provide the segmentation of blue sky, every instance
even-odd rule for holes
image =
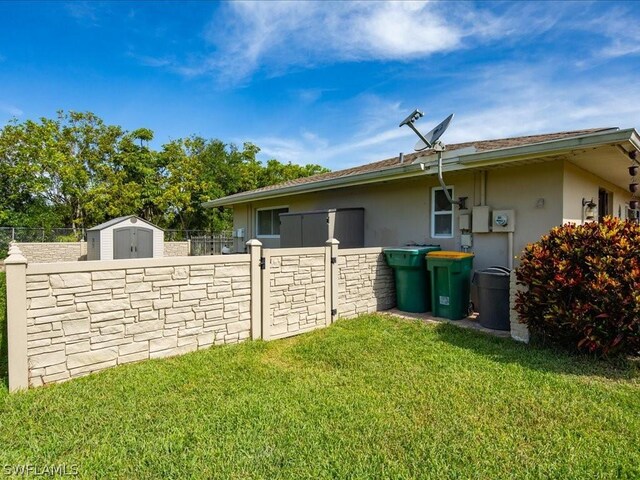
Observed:
[[[156,147],[172,138],[197,134],[239,144],[249,140],[262,148],[261,158],[323,165],[335,170],[412,151],[416,136],[406,128],[398,128],[399,122],[417,106],[426,114],[416,125],[425,132],[451,112],[457,116],[443,139],[444,143],[602,126],[640,127],[640,2],[322,2],[177,2],[173,3],[79,2],[0,2],[0,125],[15,116],[20,120],[54,116],[58,109],[95,112],[106,121],[130,129],[149,127],[156,133]]]

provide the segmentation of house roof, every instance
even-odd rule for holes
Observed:
[[[92,231],[101,230],[112,226],[127,220],[131,218],[136,218],[137,220],[147,224],[155,228],[160,229],[157,226],[141,218],[134,215],[130,215],[124,216],[119,217],[109,220],[91,228],[87,229],[87,231]]]
[[[333,188],[352,184],[360,179],[366,182],[388,180],[390,176],[406,176],[410,173],[414,174],[422,168],[416,163],[418,159],[426,158],[433,151],[424,151],[404,155],[401,163],[399,156],[355,167],[287,181],[282,183],[232,195],[204,203],[205,207],[227,206],[289,194],[311,191],[322,188]],[[612,128],[598,128],[488,140],[476,141],[447,145],[446,157],[455,157],[457,152],[459,157],[492,157],[491,152],[496,152],[496,158],[514,157],[525,148],[529,151],[546,153],[563,148],[564,141],[572,139],[593,139],[597,142],[601,137],[613,133],[621,132],[616,126]],[[623,132],[635,132],[632,128]]]

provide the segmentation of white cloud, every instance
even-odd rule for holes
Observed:
[[[413,145],[413,135],[410,131],[397,128],[390,128],[368,136],[356,135],[348,141],[333,143],[314,134],[312,139],[308,138],[308,134],[302,134],[294,138],[288,138],[266,137],[258,138],[254,141],[261,149],[260,157],[264,159],[275,158],[282,162],[289,162],[299,164],[313,163],[322,165],[332,169],[341,169],[376,161],[395,156],[403,149],[408,152],[407,146]],[[392,145],[398,145],[398,149],[394,149]]]
[[[398,151],[391,145],[412,145],[413,133],[408,130],[396,128],[399,122],[406,115],[398,101],[385,99],[369,94],[358,96],[343,103],[339,108],[350,112],[346,118],[346,126],[339,126],[337,130],[344,130],[343,140],[332,140],[306,128],[302,128],[297,134],[287,137],[276,137],[268,135],[248,134],[253,142],[261,148],[260,158],[264,160],[274,157],[280,161],[300,164],[315,163],[334,169],[344,168],[397,155]],[[332,132],[336,126],[333,107],[328,112]],[[241,144],[243,140],[236,140],[236,143]],[[401,143],[398,139],[404,139]]]
[[[410,144],[412,132],[394,128],[379,131],[375,134],[367,136],[357,135],[351,140],[339,143],[333,143],[314,134],[310,137],[309,132],[304,133],[295,138],[284,138],[268,137],[258,138],[255,142],[261,149],[261,158],[275,158],[282,162],[288,162],[300,164],[315,163],[334,169],[346,168],[391,157],[399,152],[388,147],[402,137],[406,140],[402,143]]]
[[[608,39],[608,44],[603,47],[596,53],[607,59],[640,54],[640,29],[637,25],[638,19],[624,11],[619,9],[615,9],[603,18],[599,18],[597,22],[590,23],[589,26],[593,31],[598,32],[603,35]]]
[[[139,55],[130,51],[126,54],[130,57],[134,58],[140,65],[152,67],[164,67],[172,65],[174,62],[174,60],[167,57],[158,57],[143,55]]]
[[[73,1],[65,4],[66,12],[79,23],[90,26],[97,26],[100,18],[100,11],[104,6],[98,2],[78,1]]]
[[[331,91],[333,89],[313,88],[307,88],[305,89],[297,89],[292,92],[295,99],[300,102],[304,104],[311,104],[316,102],[321,99],[324,93]]]
[[[223,8],[223,13],[216,16],[204,36],[216,49],[211,55],[198,59],[197,66],[188,65],[185,72],[213,73],[225,80],[237,82],[262,69],[271,75],[279,75],[292,66],[308,67],[333,62],[383,60],[405,61],[462,48],[464,37],[472,35],[490,35],[487,26],[495,23],[493,15],[487,12],[472,11],[471,3],[461,8],[457,5],[428,2],[280,2],[240,2],[227,3]]]
[[[640,103],[627,101],[640,95],[640,83],[633,81],[633,74],[583,79],[558,79],[550,68],[519,65],[488,68],[477,80],[456,93],[461,96],[464,107],[457,111],[457,116],[445,141],[454,142],[552,132],[557,131],[599,127],[635,127],[640,117]],[[478,92],[483,92],[479,100],[472,100],[478,97]]]
[[[235,1],[224,5],[211,22],[205,33],[205,39],[214,47],[213,51],[180,67],[186,75],[214,74],[222,82],[241,83],[259,70],[270,76],[278,76],[295,67],[307,68],[336,62],[393,61],[407,62],[437,54],[472,48],[497,41],[506,42],[532,38],[561,28],[584,29],[585,9],[571,2],[554,3],[552,9],[547,2],[503,4],[498,11],[492,4],[476,4],[468,2],[396,1],[335,1],[313,2],[275,1],[269,2]]]
[[[598,79],[579,81],[557,81],[549,67],[535,67],[512,64],[469,73],[470,81],[464,86],[456,88],[437,98],[436,102],[429,98],[416,99],[418,103],[409,105],[399,101],[372,97],[352,106],[354,117],[363,116],[378,120],[369,124],[354,124],[351,132],[344,132],[343,141],[333,141],[304,130],[295,136],[283,138],[254,135],[254,142],[262,148],[262,158],[274,158],[299,164],[318,163],[333,169],[340,169],[393,157],[402,151],[411,153],[417,138],[407,127],[398,128],[398,123],[417,106],[429,105],[428,114],[415,125],[424,133],[451,112],[454,104],[456,117],[442,139],[447,144],[578,129],[604,127],[637,128],[640,115],[640,103],[627,100],[640,97],[640,83],[633,81],[633,76],[611,76]]]
[[[0,103],[0,111],[1,111],[13,117],[18,117],[23,115],[25,113],[21,109],[13,105]]]
[[[268,77],[280,76],[292,71],[343,62],[394,61],[407,63],[434,55],[481,47],[490,49],[499,43],[502,48],[519,44],[535,46],[536,39],[562,44],[577,35],[586,36],[574,58],[568,56],[566,60],[582,68],[593,66],[594,59],[608,59],[640,53],[640,29],[636,28],[637,16],[630,7],[607,3],[542,2],[492,3],[408,1],[278,1],[238,1],[221,3],[203,33],[201,49],[178,55],[155,55],[156,62],[140,60],[144,65],[165,68],[185,77],[212,76],[222,85],[246,86],[258,71]],[[97,21],[98,15],[90,3],[78,2],[69,7],[75,17]],[[301,100],[313,103],[321,93],[318,89],[310,89],[301,93]]]

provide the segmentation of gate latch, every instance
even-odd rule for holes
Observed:
[[[266,261],[265,257],[260,257],[259,264],[261,270],[262,268],[262,270],[266,269]]]

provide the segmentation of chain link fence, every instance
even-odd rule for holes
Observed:
[[[55,242],[77,242],[86,238],[86,233],[84,229],[62,228],[41,228],[19,227],[0,227],[0,258],[5,258],[8,250],[9,244],[13,241],[20,243]]]

